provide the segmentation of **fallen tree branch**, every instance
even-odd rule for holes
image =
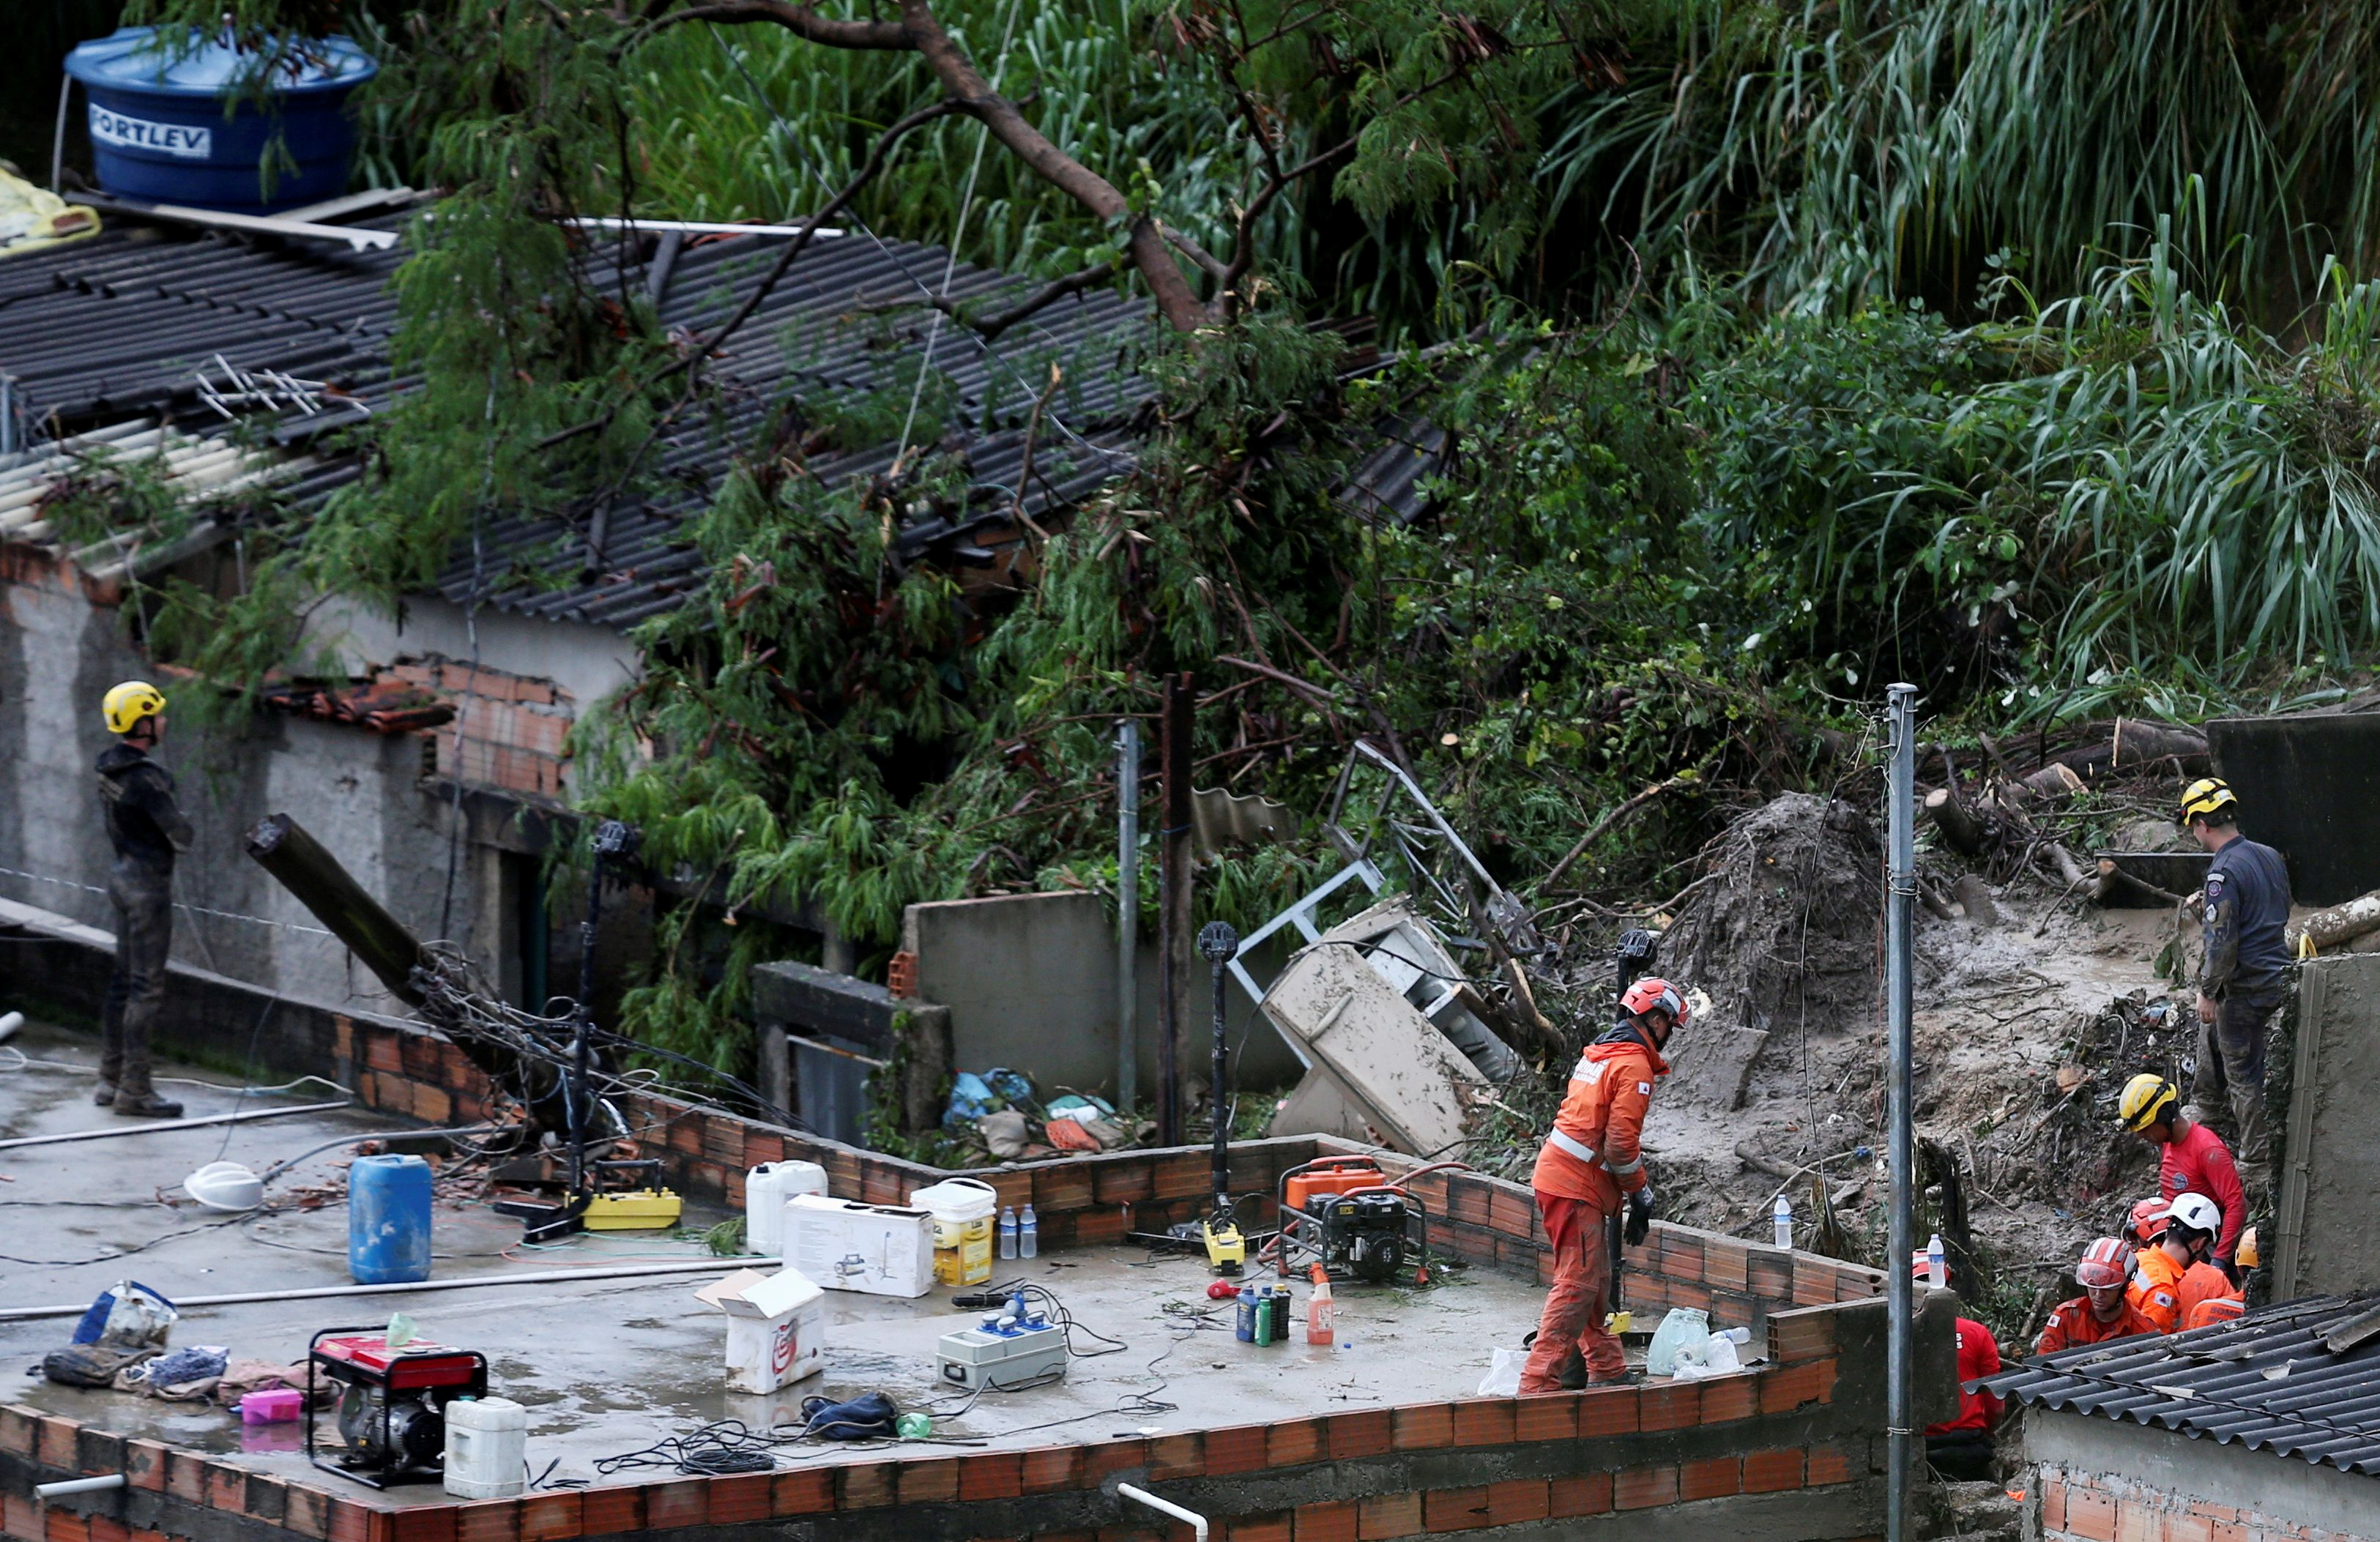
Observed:
[[[1539,892],[1548,892],[1596,840],[1621,820],[1650,802],[1662,793],[1700,781],[1695,771],[1678,773],[1651,785],[1608,811],[1592,824],[1577,842],[1553,867],[1536,887]]]

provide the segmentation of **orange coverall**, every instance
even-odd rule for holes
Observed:
[[[2114,1323],[2101,1323],[2094,1314],[2087,1295],[2062,1302],[2052,1313],[2036,1343],[2034,1354],[2048,1354],[2064,1349],[2158,1331],[2154,1322],[2143,1317],[2128,1299]]]
[[[1535,1167],[1532,1183],[1554,1250],[1555,1274],[1519,1389],[1523,1396],[1560,1390],[1560,1373],[1572,1354],[1583,1354],[1590,1378],[1611,1379],[1625,1374],[1621,1343],[1603,1328],[1612,1293],[1606,1227],[1623,1211],[1626,1197],[1648,1184],[1639,1142],[1655,1080],[1670,1069],[1642,1032],[1631,1024],[1610,1029],[1587,1048],[1572,1075],[1564,1102]]]

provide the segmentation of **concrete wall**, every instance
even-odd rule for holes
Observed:
[[[2380,955],[2347,954],[2314,959],[2300,965],[2297,995],[2279,1041],[2289,1049],[2286,1066],[2268,1067],[2268,1087],[2287,1086],[2286,1120],[2277,1136],[2280,1150],[2276,1248],[2273,1254],[2274,1300],[2380,1288],[2380,1106],[2371,1092],[2380,1082]]]
[[[2037,1534],[2042,1542],[2380,1542],[2380,1479],[2304,1461],[2102,1417],[2034,1408],[2024,1412],[2022,1447],[2034,1473],[2026,1487],[2038,1494]]]
[[[638,676],[639,655],[622,634],[606,627],[550,621],[483,606],[469,619],[463,609],[440,596],[409,599],[402,616],[392,618],[352,605],[328,605],[316,614],[309,627],[310,642],[334,648],[352,672],[359,675],[405,655],[436,654],[456,662],[473,657],[475,626],[478,654],[486,667],[550,679],[584,710],[599,702]]]
[[[973,1072],[1005,1065],[1030,1074],[1045,1097],[1064,1087],[1112,1094],[1116,1062],[1116,945],[1113,923],[1099,895],[1060,892],[912,905],[905,917],[904,950],[917,955],[917,997],[950,1007],[954,1067]],[[1239,1087],[1286,1087],[1301,1075],[1302,1066],[1244,992],[1227,980],[1227,1034]],[[1143,941],[1136,967],[1139,1091],[1145,1099],[1157,1087],[1158,961],[1154,941]],[[1206,1081],[1212,1007],[1209,969],[1201,960],[1192,973],[1190,1002],[1198,1052],[1190,1078]],[[1261,954],[1250,964],[1256,978],[1268,979],[1280,959]]]
[[[423,782],[423,738],[263,711],[233,731],[201,732],[188,719],[174,725],[157,759],[174,773],[198,839],[176,870],[176,959],[310,1001],[362,1007],[385,1003],[379,987],[243,850],[245,830],[268,812],[291,813],[401,919],[429,937],[442,929],[470,951],[508,994],[518,988],[520,862],[506,865],[486,835],[486,811],[467,811],[465,839],[455,843],[451,792]],[[0,742],[9,746],[10,768],[0,801],[0,895],[112,930],[115,916],[103,892],[111,860],[91,765],[109,742],[97,706],[108,686],[158,671],[129,641],[115,595],[89,592],[75,571],[21,546],[10,550],[0,577]],[[617,686],[620,661],[584,637],[576,649],[559,646],[567,634],[599,631],[482,618],[483,658],[492,669],[562,668],[591,691]],[[375,646],[449,640],[436,624],[438,601],[402,636],[391,627]]]

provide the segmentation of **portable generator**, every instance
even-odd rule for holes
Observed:
[[[304,1442],[310,1463],[377,1489],[400,1483],[439,1481],[443,1473],[444,1406],[455,1399],[485,1397],[488,1390],[488,1362],[481,1353],[426,1342],[407,1342],[392,1351],[383,1334],[368,1327],[325,1329],[314,1335],[310,1344]],[[336,1388],[337,1398],[330,1417],[336,1431],[335,1460],[325,1460],[318,1436],[317,1389],[324,1381]]]
[[[1318,1263],[1330,1280],[1383,1284],[1405,1276],[1418,1279],[1427,1267],[1427,1217],[1423,1205],[1405,1191],[1390,1184],[1369,1158],[1333,1158],[1294,1168],[1282,1175],[1278,1198],[1280,1228],[1277,1269],[1283,1279],[1305,1273]]]

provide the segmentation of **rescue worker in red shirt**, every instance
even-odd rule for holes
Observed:
[[[2085,1294],[2064,1302],[2054,1309],[2036,1343],[2034,1354],[2049,1354],[2070,1348],[2157,1330],[2131,1305],[2127,1293],[2131,1258],[2126,1245],[2115,1238],[2101,1238],[2086,1247],[2074,1275]]]
[[[1953,1481],[1987,1481],[1996,1478],[1992,1431],[2002,1412],[2002,1400],[1993,1393],[1963,1390],[1973,1382],[1998,1373],[2003,1365],[1996,1340],[1985,1326],[1962,1315],[1954,1320],[1958,1377],[1962,1388],[1959,1416],[1925,1430],[1928,1463],[1945,1478]],[[1921,1290],[1927,1283],[1930,1262],[1928,1251],[1920,1250],[1912,1256],[1912,1278]]]
[[[2180,1107],[2179,1088],[2153,1072],[2133,1076],[2120,1094],[2118,1112],[2123,1127],[2160,1150],[2160,1195],[2169,1204],[2185,1192],[2211,1198],[2223,1218],[2222,1230],[2212,1250],[2212,1263],[2236,1281],[2235,1253],[2246,1215],[2247,1198],[2231,1152],[2210,1128],[2192,1119]]]
[[[1632,983],[1621,999],[1622,1020],[1589,1045],[1572,1071],[1567,1095],[1536,1164],[1532,1184],[1554,1253],[1555,1274],[1519,1388],[1523,1395],[1551,1393],[1572,1386],[1628,1379],[1621,1342],[1604,1329],[1612,1295],[1608,1230],[1626,1212],[1623,1238],[1632,1246],[1644,1241],[1656,1202],[1639,1145],[1655,1080],[1669,1072],[1660,1051],[1688,1014],[1682,992],[1664,979],[1646,977]]]

